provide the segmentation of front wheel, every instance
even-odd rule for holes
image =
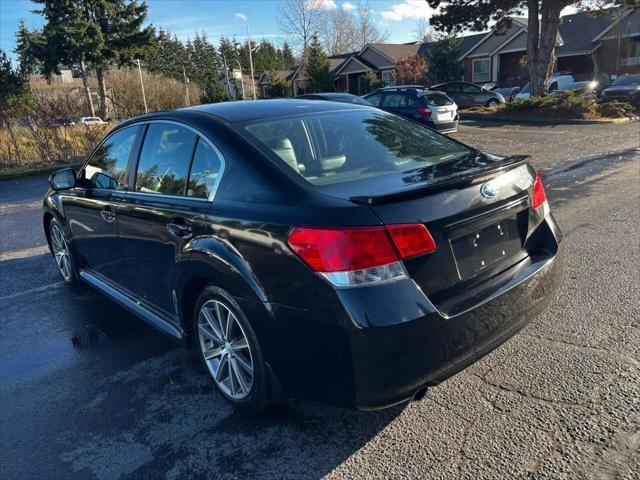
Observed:
[[[193,321],[195,337],[194,347],[200,360],[206,368],[218,390],[231,404],[240,409],[250,411],[257,411],[269,403],[267,384],[268,380],[261,349],[254,331],[240,307],[234,299],[222,289],[212,286],[206,288],[198,298]]]
[[[491,99],[487,102],[486,106],[491,108],[495,107],[499,105],[499,102],[495,99]]]
[[[78,284],[78,278],[75,261],[68,245],[68,241],[61,226],[56,219],[52,219],[49,226],[49,234],[52,253],[59,271],[65,283],[72,286]]]

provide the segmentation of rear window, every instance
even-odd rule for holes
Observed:
[[[444,106],[451,105],[454,103],[449,97],[444,94],[436,93],[428,93],[423,96],[423,99],[429,104],[439,106]]]
[[[252,122],[241,127],[261,147],[269,151],[295,172],[314,185],[328,185],[391,174],[412,172],[468,156],[473,150],[403,118],[382,111],[364,110],[347,112],[333,112]]]

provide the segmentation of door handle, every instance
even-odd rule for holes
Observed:
[[[176,218],[169,221],[167,225],[167,229],[170,234],[176,237],[181,238],[189,238],[192,236],[193,230],[191,225],[186,223],[184,219],[180,218]]]
[[[115,220],[116,216],[111,206],[106,206],[101,209],[100,214],[104,221],[108,222],[109,223],[113,222]]]

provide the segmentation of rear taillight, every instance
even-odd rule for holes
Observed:
[[[423,224],[407,224],[405,225],[389,225],[387,228],[400,255],[404,259],[431,252],[435,249],[435,243],[431,235],[427,229]]]
[[[544,204],[547,200],[546,193],[542,181],[541,174],[538,172],[536,172],[536,176],[533,188],[532,201],[533,208],[537,209]]]
[[[431,116],[432,112],[431,109],[428,108],[424,106],[420,106],[417,110],[418,113],[423,116]]]
[[[324,277],[337,287],[349,287],[371,285],[402,279],[408,277],[400,260],[432,251],[436,246],[424,224],[409,224],[384,227],[334,228],[313,228],[297,227],[292,230],[288,239],[289,246],[310,268]]]

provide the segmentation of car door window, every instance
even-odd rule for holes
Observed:
[[[397,108],[401,107],[401,104],[403,100],[403,94],[399,93],[387,93],[384,97],[382,104],[382,108]]]
[[[462,91],[461,85],[458,83],[449,83],[451,84],[445,86],[442,90],[443,92],[452,93],[461,93]]]
[[[403,94],[400,104],[401,107],[404,108],[415,106],[417,102],[415,98],[405,94],[404,96]]]
[[[127,165],[140,127],[134,126],[119,131],[107,138],[95,151],[84,170],[84,175],[85,179],[90,181],[92,188],[112,190],[126,190],[126,185],[125,178]]]
[[[136,191],[147,193],[155,193],[169,195],[184,195],[186,187],[189,166],[197,138],[194,132],[186,128],[172,124],[160,124],[151,124],[148,128],[141,153],[136,176]]]
[[[472,94],[479,94],[482,90],[477,86],[469,84],[464,84],[463,87],[463,93]]]
[[[375,94],[368,96],[364,99],[368,102],[377,107],[379,107],[382,99],[382,94]]]
[[[221,172],[222,164],[222,159],[219,153],[208,143],[200,138],[196,147],[187,189],[187,196],[191,197],[208,199],[215,190],[218,183]]]

